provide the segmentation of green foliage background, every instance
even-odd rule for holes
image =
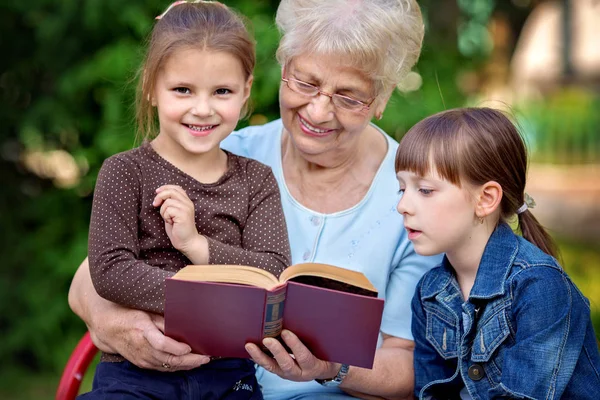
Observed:
[[[0,160],[2,190],[0,194],[0,238],[2,259],[0,286],[0,393],[13,393],[31,382],[30,377],[40,374],[50,377],[46,388],[52,391],[72,349],[86,327],[70,310],[67,303],[67,293],[74,271],[86,254],[87,236],[92,190],[99,167],[106,157],[135,146],[132,112],[135,74],[143,51],[142,45],[157,15],[169,4],[162,0],[3,0],[0,4]],[[428,26],[424,48],[417,70],[424,80],[420,90],[404,95],[394,93],[380,125],[396,139],[421,118],[443,109],[462,105],[466,99],[455,82],[459,70],[474,69],[485,59],[485,43],[476,42],[478,28],[489,16],[488,8],[472,9],[469,0],[461,1],[464,36],[457,30],[433,29],[434,0],[420,1]],[[277,95],[281,73],[274,56],[279,36],[273,22],[277,0],[225,1],[248,17],[257,40],[257,63],[252,98],[254,114],[250,121],[272,120],[278,116]],[[84,176],[74,187],[64,188],[51,179],[38,176],[25,169],[21,158],[26,152],[64,150],[73,156]]]

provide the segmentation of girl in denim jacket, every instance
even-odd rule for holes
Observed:
[[[551,239],[529,210],[535,203],[525,194],[527,155],[525,145],[514,125],[500,112],[487,108],[450,109],[417,123],[404,137],[397,151],[396,168],[402,196],[397,208],[404,217],[405,227],[417,253],[424,255],[446,253],[442,263],[427,273],[419,282],[412,303],[414,341],[415,395],[421,399],[480,399],[503,398],[534,399],[600,399],[600,358],[591,319],[589,302],[572,282],[555,259],[556,249]],[[516,214],[522,237],[515,234],[506,222]]]

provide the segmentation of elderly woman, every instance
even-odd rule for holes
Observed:
[[[379,347],[371,370],[317,360],[292,332],[284,331],[283,338],[293,353],[292,357],[275,339],[266,339],[264,343],[275,357],[269,357],[253,344],[247,344],[248,353],[260,365],[257,374],[266,399],[332,398],[353,396],[365,398],[412,398],[413,374],[410,302],[418,279],[439,259],[417,256],[407,238],[402,219],[395,209],[399,199],[393,162],[398,144],[369,121],[381,118],[394,88],[416,62],[422,43],[423,25],[419,8],[414,0],[282,0],[275,20],[283,34],[277,54],[283,72],[279,96],[281,119],[235,132],[223,142],[223,147],[235,153],[256,159],[270,166],[279,184],[292,250],[292,262],[324,262],[363,272],[378,289],[385,302]],[[119,353],[140,367],[162,369],[168,364],[172,370],[193,368],[208,361],[205,356],[190,353],[189,346],[163,336],[161,317],[123,308],[102,299],[94,291],[85,261],[76,273],[69,296],[70,306],[86,322],[98,347],[105,351]]]

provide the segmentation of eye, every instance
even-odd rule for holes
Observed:
[[[362,108],[365,104],[360,101],[356,100],[346,96],[336,94],[335,96],[337,100],[337,103],[341,106],[349,109],[353,109]]]
[[[305,95],[311,96],[316,94],[319,90],[318,87],[312,84],[292,78],[288,82],[288,86],[293,90]]]
[[[294,82],[297,84],[299,88],[307,90],[312,90],[316,88],[316,86],[309,83],[297,80]]]
[[[404,188],[400,188],[398,191],[398,194],[402,194],[406,191],[405,190]]]
[[[433,190],[432,189],[420,188],[419,191],[421,193],[424,195],[429,195],[433,193]]]
[[[215,89],[215,94],[220,95],[226,95],[232,93],[232,91],[228,89],[224,88],[220,88],[216,90]]]
[[[188,88],[184,87],[177,87],[173,89],[175,92],[183,94],[190,94],[191,92],[192,91]]]

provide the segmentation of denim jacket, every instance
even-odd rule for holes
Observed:
[[[421,399],[459,399],[461,389],[466,388],[473,399],[511,398],[524,399],[600,399],[600,355],[591,321],[589,301],[585,298],[554,259],[524,239],[514,234],[508,225],[500,224],[488,241],[468,301],[463,299],[452,267],[445,256],[441,265],[426,273],[419,283],[412,304],[413,315],[412,330],[416,346],[414,356],[415,378],[415,395]]]

